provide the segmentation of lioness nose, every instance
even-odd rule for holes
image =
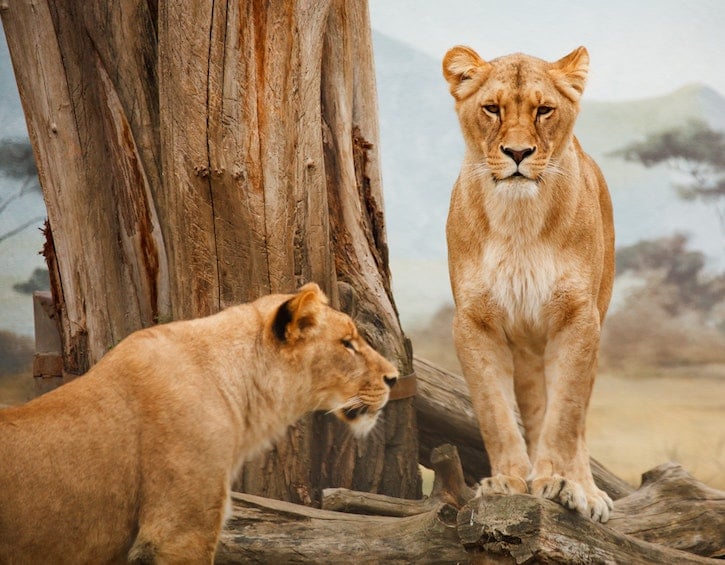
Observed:
[[[510,147],[506,147],[502,146],[501,151],[512,159],[517,165],[521,163],[525,158],[534,153],[535,148],[531,147],[520,149],[515,149]]]
[[[396,384],[397,380],[397,375],[392,375],[394,376],[384,376],[384,381],[387,386],[392,389],[395,384]]]

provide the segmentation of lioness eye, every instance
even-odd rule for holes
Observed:
[[[344,339],[340,341],[342,343],[344,347],[353,352],[355,352],[355,348],[353,344],[350,340]]]
[[[490,105],[484,105],[483,107],[485,111],[491,114],[498,115],[500,111],[500,109],[498,105],[492,104],[488,104]]]
[[[537,108],[537,115],[540,116],[544,116],[549,114],[553,111],[552,107],[545,106],[541,106]]]

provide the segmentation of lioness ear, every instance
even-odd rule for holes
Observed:
[[[462,46],[456,46],[449,50],[444,57],[442,64],[443,75],[449,84],[451,94],[458,100],[464,99],[477,89],[482,79],[486,77],[491,65],[485,61],[470,47]]]
[[[327,298],[316,283],[308,283],[299,289],[298,293],[279,307],[275,315],[272,325],[272,331],[280,342],[293,342],[303,337],[308,336],[318,329],[324,307],[327,303]]]
[[[579,100],[584,90],[589,68],[589,54],[585,47],[581,46],[576,49],[561,59],[552,64],[552,69],[549,71],[556,83],[559,89],[566,97],[575,102]]]

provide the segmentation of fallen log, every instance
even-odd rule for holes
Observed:
[[[616,522],[612,527],[594,522],[552,501],[525,495],[489,496],[475,499],[463,508],[458,515],[458,531],[462,542],[471,554],[471,563],[512,563],[567,564],[573,565],[622,563],[633,564],[643,563],[664,565],[715,564],[719,561],[646,541],[615,530]],[[704,536],[722,531],[722,521],[705,529]],[[646,507],[646,499],[639,497],[639,511]],[[677,513],[666,512],[670,520],[677,520]]]
[[[416,412],[419,434],[419,463],[429,467],[431,452],[436,446],[447,443],[457,446],[466,480],[471,484],[490,474],[490,466],[481,437],[475,414],[471,403],[467,386],[463,377],[447,371],[424,359],[414,357],[414,367],[417,378],[417,391],[415,399]],[[593,458],[591,462],[593,475],[598,486],[609,494],[612,499],[616,500],[633,492],[633,487],[609,471]]]
[[[459,563],[468,561],[466,552],[458,540],[456,529],[456,509],[442,503],[435,509],[416,515],[401,518],[350,514],[321,510],[234,492],[232,515],[220,539],[215,564],[245,563],[426,563]]]
[[[665,463],[643,474],[640,488],[628,496],[617,501],[608,525],[620,532],[646,541],[705,556],[721,559],[725,558],[725,493],[709,487],[696,480],[680,466],[673,463]]]
[[[219,564],[244,563],[412,563],[460,563],[468,561],[466,551],[460,543],[456,528],[457,507],[446,501],[465,502],[473,494],[463,481],[462,472],[455,448],[446,445],[432,454],[436,479],[431,497],[423,500],[409,500],[339,489],[328,489],[322,505],[330,508],[353,509],[364,514],[350,514],[322,509],[317,509],[240,493],[232,493],[233,509],[231,517],[222,533],[215,562]],[[369,514],[382,511],[386,516]]]
[[[222,535],[216,563],[283,562],[320,563],[330,562],[441,563],[530,563],[598,564],[603,563],[713,564],[721,562],[711,558],[725,555],[725,494],[702,485],[675,464],[665,464],[645,474],[641,488],[616,502],[612,518],[606,526],[592,521],[551,501],[527,495],[487,497],[472,499],[473,491],[465,484],[456,447],[445,445],[431,452],[436,477],[431,497],[421,500],[408,500],[341,489],[327,489],[323,495],[323,510],[235,493],[233,515]],[[328,510],[330,508],[357,512],[352,514]]]
[[[415,360],[419,391],[416,397],[422,462],[435,470],[435,483],[430,497],[422,500],[408,500],[341,489],[324,490],[321,510],[237,493],[233,494],[233,515],[221,536],[216,563],[324,562],[447,563],[560,563],[658,563],[663,564],[720,563],[712,557],[725,557],[725,494],[700,484],[678,466],[668,463],[644,474],[641,487],[637,491],[592,460],[596,482],[616,500],[613,515],[606,525],[597,524],[551,501],[526,495],[472,499],[474,492],[466,483],[486,474],[486,458],[464,380],[420,359]],[[448,445],[434,448],[434,441],[455,441],[462,450]]]
[[[475,491],[466,485],[464,480],[460,458],[456,447],[449,444],[444,444],[432,450],[431,457],[431,465],[435,472],[435,477],[431,495],[421,500],[408,500],[378,494],[353,491],[344,488],[324,489],[322,497],[322,509],[335,511],[400,517],[420,514],[436,508],[442,503],[450,504],[454,509],[460,509],[475,496]]]

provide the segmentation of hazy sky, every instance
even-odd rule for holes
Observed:
[[[447,49],[456,44],[469,44],[485,59],[519,51],[550,60],[557,60],[579,45],[587,46],[591,58],[589,79],[586,95],[588,99],[617,100],[649,97],[668,93],[685,84],[696,82],[707,84],[725,96],[725,0],[586,0],[577,2],[562,0],[516,0],[504,2],[497,0],[369,0],[372,27],[378,31],[405,42],[440,60]]]

